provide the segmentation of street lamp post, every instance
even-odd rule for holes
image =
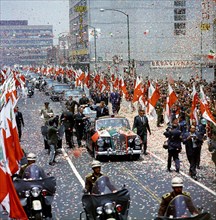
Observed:
[[[96,28],[90,25],[87,25],[92,28],[93,28],[94,32],[94,50],[95,56],[94,54],[95,58],[95,70],[97,67],[97,51],[96,38],[97,37],[96,34]]]
[[[101,12],[108,11],[114,11],[124,14],[127,18],[127,33],[128,47],[128,62],[129,74],[130,72],[130,67],[131,69],[130,65],[131,61],[130,60],[130,38],[129,23],[129,15],[122,11],[117,9],[100,9]]]

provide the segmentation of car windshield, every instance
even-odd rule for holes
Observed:
[[[72,91],[67,91],[65,92],[65,96],[68,96],[66,97],[71,96],[77,96],[81,95],[79,91],[75,91],[71,90]]]
[[[53,88],[54,91],[62,91],[70,88],[69,85],[55,85]]]
[[[108,118],[104,119],[100,119],[96,121],[96,130],[102,130],[110,127],[111,128],[120,128],[125,127],[129,129],[130,129],[130,126],[128,120],[125,118]]]

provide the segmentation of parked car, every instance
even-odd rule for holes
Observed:
[[[53,101],[60,101],[62,98],[65,91],[70,89],[70,85],[66,84],[56,84],[58,85],[53,85],[51,88],[50,95],[50,99]]]
[[[137,160],[140,158],[141,151],[142,146],[142,142],[139,136],[131,130],[128,119],[124,117],[105,116],[105,117],[100,118],[93,123],[92,122],[90,127],[88,132],[87,130],[86,144],[95,159],[99,160],[103,157],[118,156],[122,155],[129,156],[130,159]]]

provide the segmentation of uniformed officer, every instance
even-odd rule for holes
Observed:
[[[162,199],[158,213],[158,216],[165,216],[166,211],[168,206],[172,200],[174,198],[179,195],[183,195],[189,197],[190,199],[190,193],[182,191],[183,187],[183,183],[182,179],[178,177],[174,177],[171,182],[171,183],[173,190],[172,192],[164,194],[162,197]],[[193,215],[198,214],[198,210],[194,207],[193,203],[191,202],[189,210]]]
[[[101,172],[101,163],[99,161],[95,160],[94,160],[91,165],[92,169],[93,169],[93,173],[91,173],[86,176],[85,185],[85,191],[86,193],[90,193],[91,195],[93,187],[96,181],[99,177],[103,176],[103,174]],[[109,182],[108,188],[113,192],[116,192],[116,190],[114,186]]]
[[[33,153],[29,153],[27,156],[27,163],[21,166],[21,168],[18,175],[19,178],[22,178],[22,176],[26,168],[30,165],[36,162],[36,155]]]
[[[49,106],[49,102],[44,102],[44,106],[41,110],[40,113],[43,118],[44,118],[45,122],[45,125],[47,121],[54,116],[54,112],[53,111]]]

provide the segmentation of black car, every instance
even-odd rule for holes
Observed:
[[[142,142],[139,136],[131,130],[128,119],[124,117],[105,116],[100,118],[93,123],[91,125],[87,134],[87,146],[92,153],[95,159],[99,160],[103,157],[118,156],[129,156],[130,159],[136,160],[140,158],[142,147]]]
[[[53,85],[51,88],[50,95],[50,99],[53,101],[60,101],[62,99],[64,92],[65,91],[69,89],[70,89],[70,85],[66,84],[56,84],[58,85]]]

